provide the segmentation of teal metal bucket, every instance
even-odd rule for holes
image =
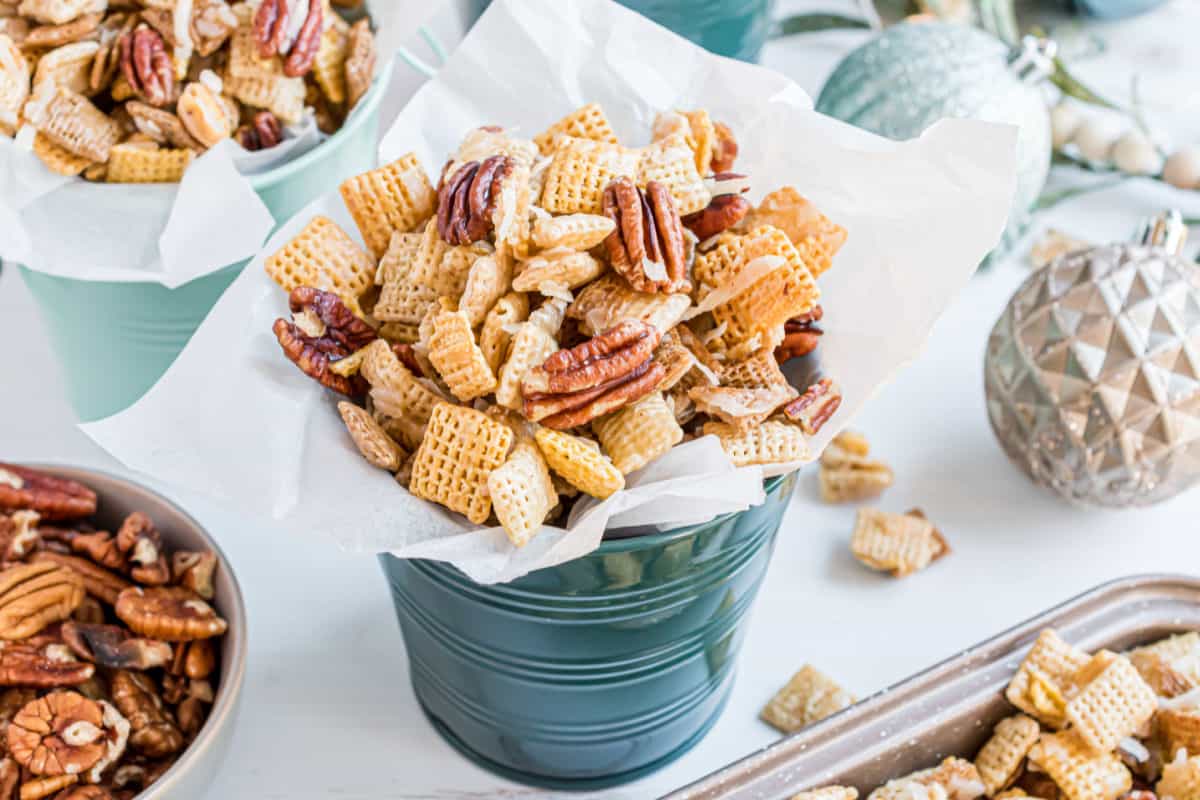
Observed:
[[[795,474],[767,481],[764,504],[699,525],[656,534],[604,541],[593,554],[498,585],[479,585],[447,563],[380,556],[409,656],[411,680],[417,699],[439,733],[467,757],[487,769],[519,782],[554,788],[591,789],[626,783],[660,768],[693,747],[717,720],[732,687],[736,660],[750,609],[768,565],[775,537],[796,483]]]
[[[43,323],[61,366],[69,402],[82,421],[92,421],[119,412],[140,398],[171,365],[223,292],[249,261],[239,262],[171,290],[152,282],[85,281],[45,274],[17,267],[38,306]],[[314,199],[336,187],[344,179],[375,167],[380,103],[386,93],[387,79],[381,76],[362,101],[364,106],[345,126],[326,141],[296,159],[274,169],[247,177],[277,223],[288,219]]]

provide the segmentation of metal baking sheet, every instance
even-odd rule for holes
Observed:
[[[873,696],[844,711],[761,750],[667,796],[663,800],[784,800],[801,791],[829,784],[855,786],[864,798],[867,792],[893,778],[934,765],[951,754],[971,758],[987,739],[995,723],[1013,712],[1002,693],[1039,631],[1054,626],[1065,639],[1088,650],[1103,648],[1121,650],[1186,630],[1200,630],[1200,578],[1171,575],[1144,575],[1108,582]]]

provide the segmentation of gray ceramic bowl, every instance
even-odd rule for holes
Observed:
[[[217,771],[228,749],[239,704],[245,669],[247,628],[242,593],[227,558],[218,545],[199,523],[171,501],[137,483],[101,471],[50,464],[29,464],[50,474],[80,482],[92,488],[100,498],[94,520],[99,527],[116,530],[125,516],[134,511],[142,511],[155,522],[168,549],[210,550],[216,553],[219,562],[215,578],[215,597],[211,604],[229,624],[220,646],[221,662],[214,704],[202,730],[178,760],[152,785],[137,796],[138,800],[191,800],[201,798]]]

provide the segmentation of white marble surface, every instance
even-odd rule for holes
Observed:
[[[1138,512],[1086,512],[1066,506],[1033,486],[1009,464],[995,443],[984,413],[981,366],[986,333],[1028,268],[1014,259],[976,277],[939,323],[923,356],[872,402],[856,426],[868,433],[878,453],[896,467],[897,482],[880,503],[886,509],[922,506],[950,538],[954,555],[912,579],[899,582],[869,574],[845,550],[854,510],[817,503],[814,476],[805,475],[782,527],[775,556],[754,612],[731,702],[713,731],[692,752],[654,776],[600,796],[631,800],[658,796],[776,739],[776,734],[756,719],[757,709],[800,664],[810,660],[861,694],[871,693],[1098,582],[1135,572],[1200,571],[1200,491]],[[154,484],[187,506],[217,536],[232,559],[247,597],[251,629],[248,679],[232,752],[207,794],[207,798],[338,798],[342,800],[552,797],[499,780],[468,763],[442,742],[419,711],[408,683],[403,646],[375,559],[338,553],[313,530],[278,530],[185,492]],[[0,458],[72,462],[121,470],[73,426],[57,367],[30,298],[15,272],[6,268],[0,278],[0,339],[6,349],[0,389]],[[1079,70],[1114,96],[1128,97],[1131,72],[1142,72],[1142,92],[1153,117],[1181,141],[1200,138],[1199,92],[1187,76],[1200,74],[1200,53],[1188,47],[1186,32],[1200,24],[1200,3],[1177,0],[1160,11],[1120,26],[1099,26],[1110,51]],[[1142,182],[1084,197],[1049,212],[1042,220],[1089,239],[1123,238],[1143,214],[1173,203],[1200,217],[1200,198]],[[858,35],[832,34],[772,44],[766,58],[814,92],[836,58],[858,39]],[[254,458],[250,441],[234,458]],[[828,328],[836,334],[836,311]]]

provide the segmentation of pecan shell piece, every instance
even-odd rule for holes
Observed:
[[[120,57],[121,71],[129,85],[151,105],[157,107],[166,106],[174,100],[175,88],[174,67],[161,34],[148,25],[140,24],[131,32],[124,34],[120,41]]]
[[[120,593],[115,604],[116,615],[136,633],[146,637],[171,642],[182,642],[222,635],[227,630],[227,623],[206,602],[193,592],[183,587],[130,587]]]
[[[351,311],[335,293],[304,286],[292,290],[288,298],[293,320],[276,319],[273,330],[285,355],[305,373],[329,389],[351,397],[361,396],[366,390],[366,381],[360,376],[341,376],[330,370],[332,362],[345,358],[377,338],[375,330]]]
[[[113,702],[128,721],[130,726],[129,743],[134,750],[150,758],[161,758],[178,752],[184,746],[183,735],[165,709],[152,679],[145,674],[121,670],[113,674],[111,687]]]
[[[615,224],[615,229],[603,240],[611,265],[637,291],[648,293],[680,293],[691,291],[691,284],[687,277],[687,248],[682,222],[676,210],[668,186],[651,180],[642,191],[628,177],[620,177],[610,182],[602,193],[602,210]]]
[[[104,756],[106,751],[103,712],[100,704],[72,691],[55,691],[41,698],[33,700],[16,713],[7,729],[8,750],[16,761],[36,776],[77,775],[94,767]]]
[[[176,551],[172,557],[172,571],[175,583],[193,591],[204,599],[213,599],[215,592],[213,579],[217,565],[217,555],[211,551]]]
[[[0,462],[0,510],[17,510],[26,509],[36,511],[42,520],[64,520],[75,519],[95,513],[97,504],[96,494],[89,488],[75,481],[54,477],[29,468]]]
[[[512,160],[506,155],[494,155],[482,161],[472,161],[462,164],[449,179],[442,182],[438,190],[437,229],[442,240],[452,245],[468,245],[486,238],[494,229],[494,216],[504,181],[511,175],[514,167]]]
[[[682,218],[682,224],[692,232],[701,243],[725,231],[740,222],[751,210],[751,204],[741,194],[724,194],[713,197],[707,207]]]
[[[29,638],[51,624],[67,619],[83,600],[84,585],[77,575],[62,567],[47,563],[33,563],[14,566],[0,573],[0,639],[12,641]]]
[[[579,426],[636,400],[654,390],[665,375],[665,368],[651,357],[661,338],[661,333],[654,325],[634,320],[627,320],[568,350],[560,350],[552,354],[540,365],[530,370],[523,380],[524,412],[527,418],[552,428],[563,430]]]
[[[124,521],[116,537],[116,546],[130,563],[130,576],[140,584],[154,586],[167,584],[171,578],[171,571],[167,561],[160,534],[151,519],[142,512],[132,512]]]
[[[165,642],[136,637],[123,628],[115,625],[66,622],[61,627],[62,640],[76,655],[85,660],[108,668],[144,670],[168,665],[172,662],[173,654],[172,646]],[[0,654],[1,667],[3,653]]]

